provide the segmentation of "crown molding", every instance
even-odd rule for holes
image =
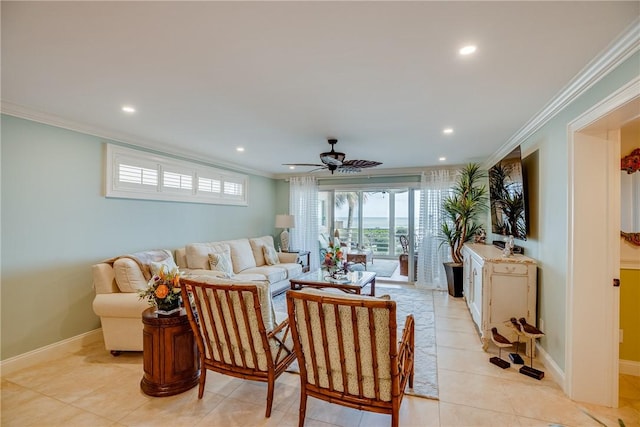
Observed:
[[[132,135],[77,122],[29,108],[3,100],[0,105],[0,112],[4,114],[89,135],[124,144],[131,147],[144,149],[168,155],[185,160],[194,161],[235,171],[248,174],[270,178],[274,178],[273,174],[253,169],[234,163],[215,158],[190,150],[178,150],[173,146],[155,141],[141,138]]]
[[[505,156],[548,122],[573,101],[584,93],[640,49],[640,18],[636,18],[632,24],[600,54],[590,62],[546,105],[484,162],[483,167],[489,168]]]

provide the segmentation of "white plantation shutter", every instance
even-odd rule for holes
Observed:
[[[224,182],[224,189],[223,193],[225,197],[230,198],[238,198],[242,197],[243,193],[243,184],[240,182],[238,182],[231,180]]]
[[[107,144],[106,155],[106,197],[128,198],[218,204],[248,205],[248,176],[218,169],[194,163],[123,147]]]
[[[158,172],[154,169],[144,168],[144,167],[120,163],[118,166],[118,182],[125,184],[130,184],[155,187],[158,183]]]
[[[198,191],[205,193],[212,193],[221,194],[222,182],[220,179],[216,179],[203,177],[198,177]]]
[[[167,171],[163,171],[163,189],[170,191],[179,191],[185,193],[191,193],[193,188],[192,184],[193,176],[189,174],[179,172]]]

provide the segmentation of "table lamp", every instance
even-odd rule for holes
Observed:
[[[280,235],[281,245],[282,250],[287,251],[289,250],[289,235],[288,228],[295,228],[295,218],[293,215],[277,214],[275,221],[275,227],[284,229]]]

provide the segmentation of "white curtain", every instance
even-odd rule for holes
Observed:
[[[310,267],[311,271],[319,269],[318,239],[319,234],[318,215],[318,187],[315,176],[304,176],[302,177],[292,177],[290,180],[289,203],[290,209],[290,215],[294,215],[295,219],[295,227],[290,230],[290,247],[310,251]]]
[[[422,174],[421,182],[419,228],[420,232],[418,254],[418,266],[416,286],[423,287],[428,289],[447,290],[447,283],[443,263],[450,261],[449,248],[447,244],[442,244],[439,238],[440,226],[444,218],[441,208],[444,198],[449,195],[455,180],[455,172],[448,170],[433,170]]]

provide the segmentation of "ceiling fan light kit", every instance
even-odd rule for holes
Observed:
[[[325,169],[330,171],[332,175],[337,171],[343,173],[356,173],[360,172],[362,168],[368,168],[377,166],[382,164],[381,162],[365,160],[345,160],[345,153],[335,151],[334,147],[337,142],[337,139],[328,139],[328,142],[331,146],[331,151],[321,153],[320,156],[321,164],[298,163],[292,164],[283,164],[289,166],[313,166],[318,168],[309,171],[312,172]]]

